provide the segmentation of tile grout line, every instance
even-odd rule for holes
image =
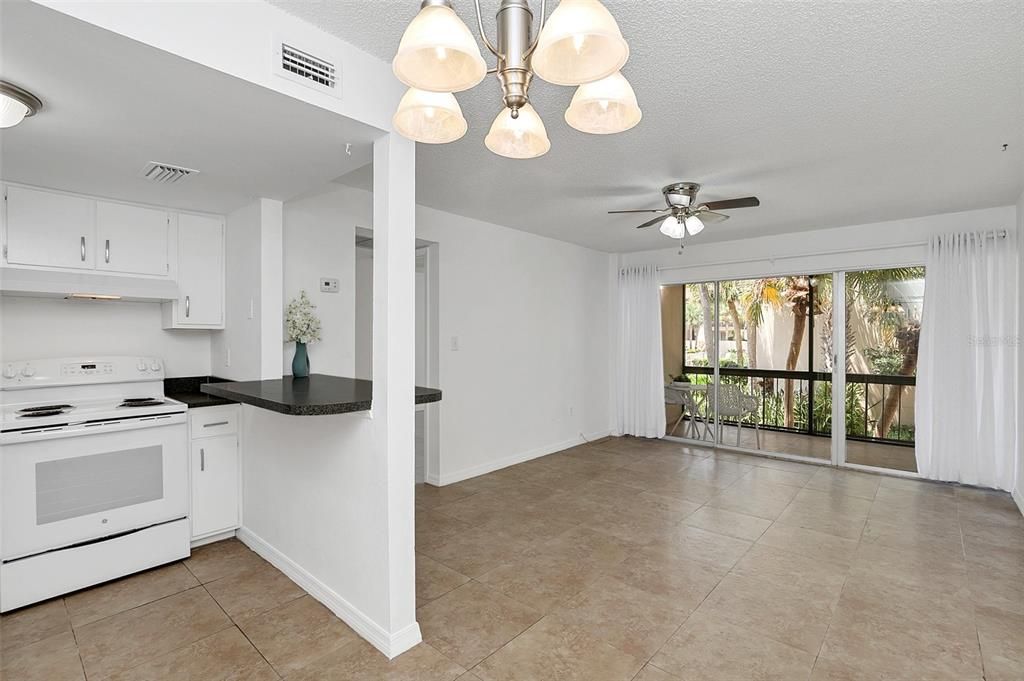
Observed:
[[[283,677],[264,655],[262,651],[253,643],[249,637],[238,625],[238,624],[224,608],[215,597],[206,587],[206,583],[200,583],[200,584],[211,600],[215,603],[231,624],[231,627],[227,627],[211,635],[215,635],[230,628],[236,629],[256,651],[272,671],[280,678]],[[275,608],[271,608],[264,612],[268,612]],[[293,602],[290,599],[287,603]],[[306,595],[304,591],[302,595]]]

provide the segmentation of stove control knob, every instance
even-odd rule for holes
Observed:
[[[156,360],[154,360],[150,365],[150,369],[153,371],[159,371],[161,367],[160,362]]]
[[[140,372],[145,372],[148,368],[146,363],[144,359],[140,359],[137,364],[137,370]]]
[[[13,364],[8,364],[3,371],[3,377],[6,378],[11,379],[15,378],[18,374],[17,370]]]
[[[21,370],[21,375],[25,377],[31,377],[35,375],[36,371],[33,366],[27,365]]]

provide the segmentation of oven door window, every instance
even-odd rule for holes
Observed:
[[[164,487],[163,446],[156,445],[35,463],[37,525],[43,525],[162,499]]]

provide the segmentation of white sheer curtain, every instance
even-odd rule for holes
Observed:
[[[656,267],[652,265],[621,268],[619,275],[619,341],[617,425],[621,434],[660,439],[665,433],[666,423],[664,401],[664,387],[661,324],[660,290]]]
[[[1015,233],[972,232],[933,236],[928,243],[925,298],[922,320],[916,401],[916,454],[919,474],[927,478],[1011,490],[1015,481],[1015,452],[1020,427],[1016,419],[1019,337],[1018,306],[1021,292],[1017,260],[1017,239]]]

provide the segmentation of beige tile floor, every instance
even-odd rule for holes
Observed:
[[[444,488],[417,487],[417,596],[424,643],[390,662],[263,560],[232,539],[195,550],[190,559],[0,617],[0,677],[5,681],[220,679],[547,681],[860,681],[1019,681],[1024,678],[1024,520],[1008,495],[628,438],[586,445]]]

